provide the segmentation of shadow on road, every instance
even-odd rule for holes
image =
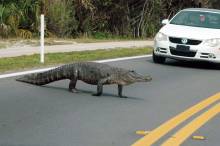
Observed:
[[[94,93],[96,92],[94,91],[85,90],[77,88],[78,92],[76,93],[72,93],[68,91],[68,89],[63,87],[59,87],[47,85],[41,86],[44,88],[53,89],[62,91],[69,92],[69,95],[70,94],[76,94],[83,95],[84,93],[84,97],[86,93],[87,95],[85,96],[89,96],[97,98],[108,97],[114,98],[125,99],[141,100],[143,100],[142,98],[134,97],[126,96],[125,94],[126,98],[120,98],[117,94],[116,92],[115,94],[107,93],[103,92],[102,96],[92,96],[93,92]]]

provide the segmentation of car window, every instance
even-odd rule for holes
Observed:
[[[182,11],[176,15],[171,21],[170,24],[181,25],[191,26],[196,27],[202,27],[207,28],[220,29],[220,14],[218,13],[205,12],[197,11]]]

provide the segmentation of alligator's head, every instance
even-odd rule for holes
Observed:
[[[133,84],[131,83],[140,82],[147,82],[152,80],[151,76],[149,75],[143,75],[136,72],[132,70],[129,71],[122,75],[120,80],[122,81],[124,85]]]

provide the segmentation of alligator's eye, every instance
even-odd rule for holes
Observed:
[[[130,72],[136,72],[134,70],[130,70]]]

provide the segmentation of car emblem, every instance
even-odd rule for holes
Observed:
[[[184,44],[185,44],[189,41],[185,38],[184,38],[180,41]]]

